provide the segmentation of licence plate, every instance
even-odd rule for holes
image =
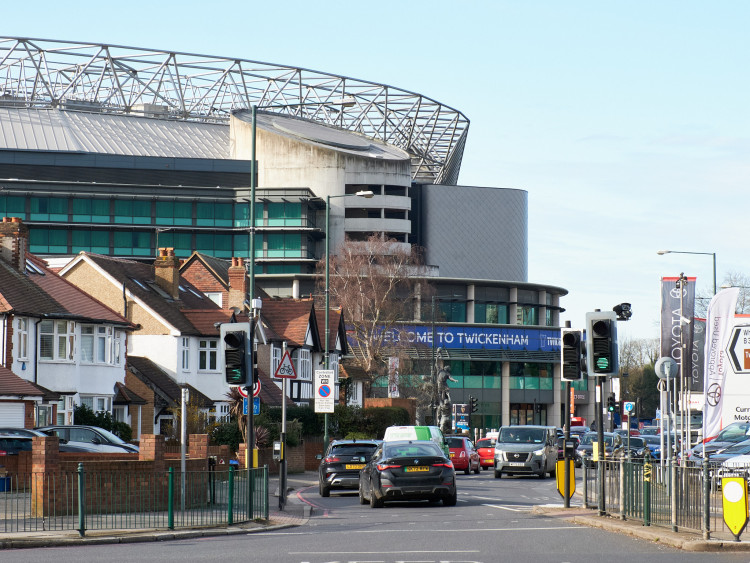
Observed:
[[[405,472],[426,472],[430,470],[431,469],[427,466],[413,466],[409,467],[405,467]]]
[[[450,458],[454,458],[455,456],[456,455],[452,452],[450,452]]]
[[[346,464],[345,467],[346,469],[353,470],[357,470],[361,469],[365,467],[365,464]]]
[[[523,466],[526,464],[522,462],[510,462],[509,465],[512,466]]]

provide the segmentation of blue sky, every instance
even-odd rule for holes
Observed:
[[[472,120],[459,183],[525,189],[529,195],[529,281],[568,288],[562,319],[583,328],[585,312],[626,301],[633,303],[633,319],[619,330],[628,338],[658,337],[660,276],[697,275],[697,291],[709,292],[713,282],[711,256],[655,254],[660,249],[717,253],[718,285],[729,270],[750,274],[746,221],[750,199],[746,183],[750,177],[749,44],[750,3],[743,1],[539,1],[529,0],[481,2],[410,1],[348,2],[147,2],[109,3],[80,1],[64,4],[43,1],[3,5],[1,35],[115,44],[256,60],[304,67],[384,83],[424,94],[461,111]]]

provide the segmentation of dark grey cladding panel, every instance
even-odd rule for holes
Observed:
[[[424,185],[422,219],[427,263],[439,267],[440,277],[449,277],[528,282],[528,194],[524,190],[483,187]]]

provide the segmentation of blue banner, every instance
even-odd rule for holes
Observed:
[[[560,352],[560,330],[523,328],[502,328],[471,326],[455,327],[435,326],[435,347],[441,347],[447,349],[475,349],[529,351]],[[433,328],[427,324],[417,326],[404,326],[400,331],[394,330],[389,332],[386,336],[386,341],[398,342],[405,340],[411,345],[432,347]],[[349,338],[349,345],[356,346],[356,342]]]

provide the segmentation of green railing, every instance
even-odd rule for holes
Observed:
[[[84,464],[79,464],[78,471],[51,475],[38,473],[12,475],[0,479],[0,531],[5,533],[50,530],[77,530],[82,535],[88,530],[123,529],[170,529],[230,525],[253,520],[267,520],[269,513],[268,467],[246,470],[235,470],[233,466],[226,470],[190,471],[183,474],[172,469],[159,473],[133,472],[103,472],[87,471]]]

